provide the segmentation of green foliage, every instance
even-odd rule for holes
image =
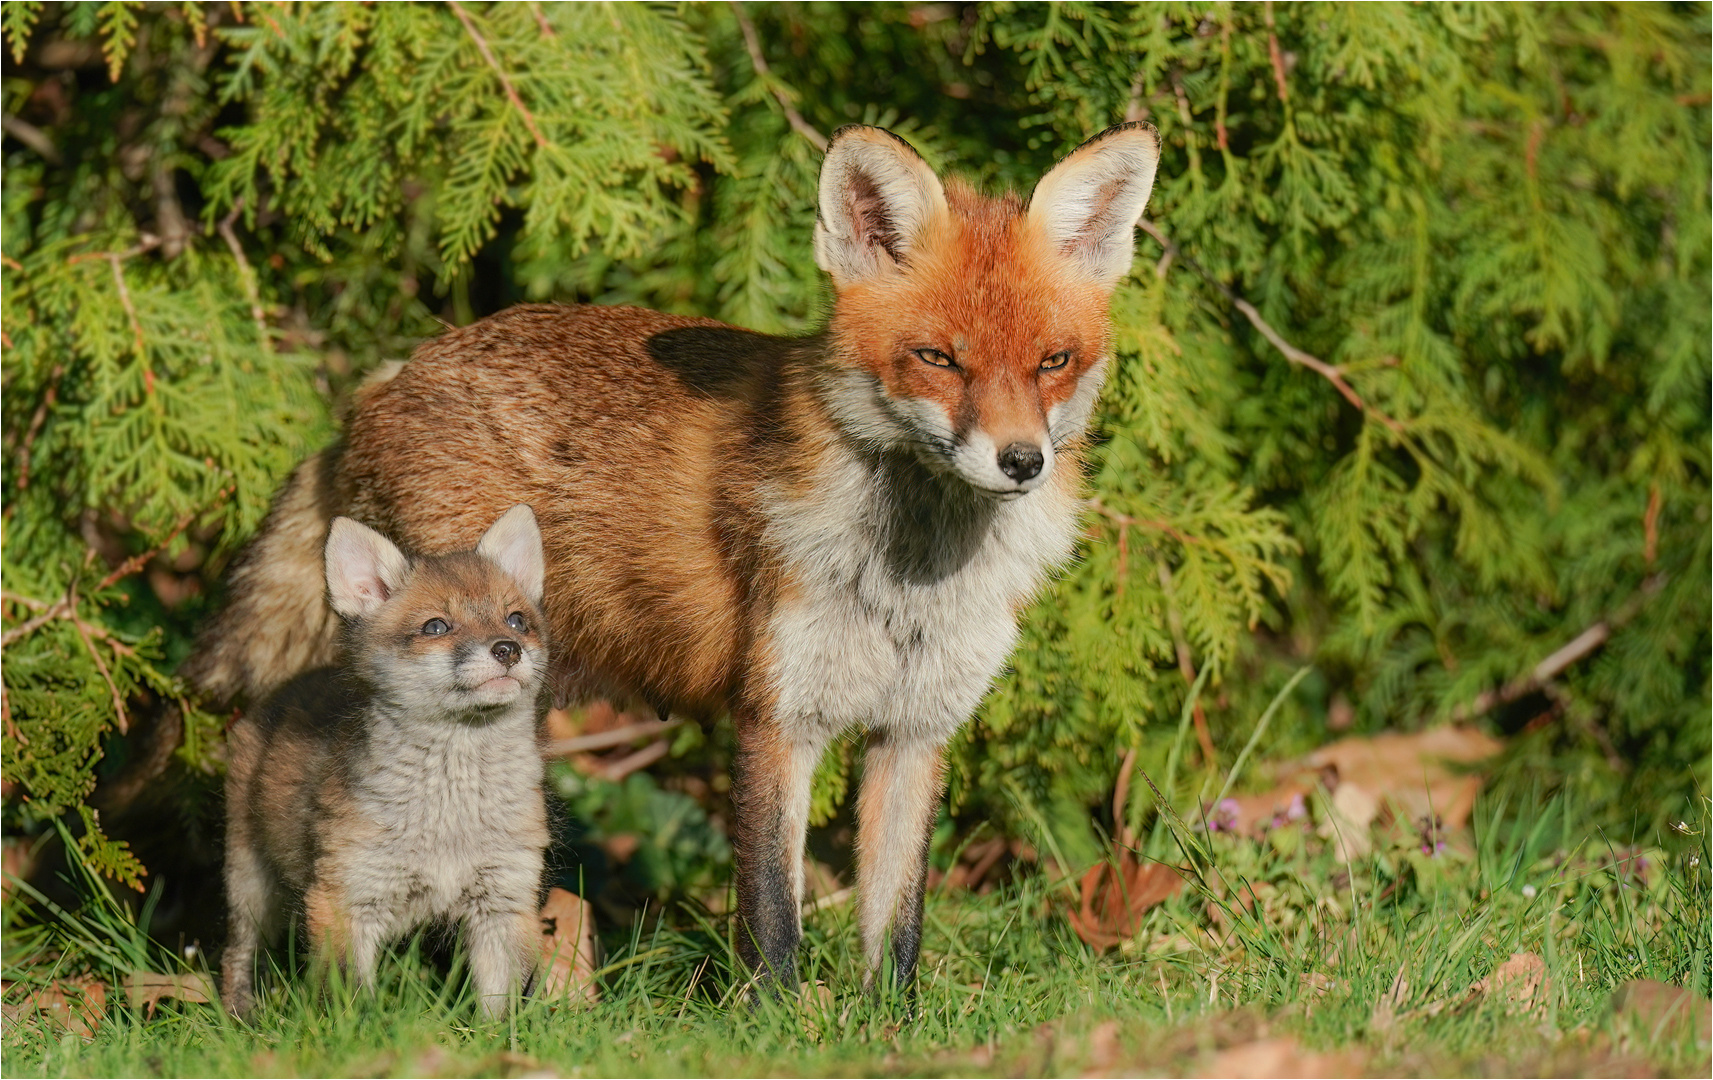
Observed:
[[[1149,216],[1175,248],[1146,239],[1114,305],[1117,358],[1091,446],[1089,534],[1077,561],[1028,613],[1013,668],[954,745],[951,798],[959,822],[1084,833],[1128,747],[1157,775],[1193,673],[1206,670],[1205,719],[1226,759],[1294,669],[1314,663],[1257,749],[1274,754],[1319,741],[1334,700],[1352,703],[1358,731],[1449,719],[1597,625],[1605,645],[1490,721],[1507,732],[1537,719],[1528,761],[1585,778],[1611,820],[1658,821],[1679,793],[1709,785],[1709,29],[1705,5],[944,5],[6,4],[4,201],[6,772],[9,826],[85,812],[91,853],[105,843],[85,804],[125,701],[176,700],[171,674],[201,606],[160,592],[165,570],[213,580],[293,461],[331,436],[330,407],[357,376],[433,333],[527,298],[640,303],[780,332],[814,329],[829,297],[809,251],[820,134],[856,120],[899,130],[939,168],[1022,190],[1084,137],[1128,116],[1156,124],[1166,147]],[[861,759],[845,744],[821,768],[816,814],[832,815]],[[185,701],[188,763],[206,765],[217,723]],[[1220,779],[1196,739],[1182,751],[1189,791]],[[165,543],[140,576],[95,589],[113,565]],[[68,596],[67,618],[28,622]]]

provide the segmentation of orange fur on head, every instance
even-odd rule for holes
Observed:
[[[931,217],[911,247],[903,267],[847,284],[838,295],[831,331],[837,355],[871,372],[893,396],[930,400],[942,406],[959,435],[979,425],[1000,445],[1022,438],[1044,439],[1047,412],[1071,397],[1079,380],[1109,349],[1109,289],[1079,274],[1071,260],[1057,251],[1014,194],[990,199],[955,181],[946,188],[946,210]],[[951,358],[958,367],[940,367],[923,361],[918,350],[932,350]],[[1062,352],[1070,353],[1064,365],[1041,371],[1043,361]]]

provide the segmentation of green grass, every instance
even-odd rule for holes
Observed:
[[[525,1000],[505,1022],[478,1022],[456,953],[448,966],[425,959],[419,941],[394,951],[375,996],[318,984],[300,969],[270,978],[267,997],[248,1027],[211,1006],[163,1004],[152,1018],[113,1003],[90,1040],[38,1020],[7,1024],[3,1061],[7,1076],[198,1075],[1043,1075],[1185,1073],[1208,1067],[1219,1049],[1265,1037],[1293,1037],[1306,1052],[1344,1053],[1344,1066],[1382,1075],[1627,1072],[1708,1075],[1706,1037],[1611,1011],[1611,990],[1628,979],[1653,978],[1707,993],[1709,960],[1707,819],[1640,852],[1566,833],[1570,814],[1558,801],[1520,815],[1499,799],[1482,805],[1473,834],[1429,856],[1414,837],[1394,837],[1346,872],[1311,836],[1265,843],[1222,836],[1199,839],[1211,863],[1191,889],[1153,911],[1133,943],[1099,955],[1077,940],[1063,917],[1073,886],[1034,872],[989,895],[935,894],[929,902],[918,1016],[907,1022],[903,1002],[863,994],[851,908],[821,909],[807,919],[803,978],[826,988],[753,1008],[739,1000],[726,920],[689,903],[610,935],[601,1004],[578,1008]],[[108,974],[169,960],[118,909],[97,898],[82,912],[8,938],[8,977],[42,979],[78,967]],[[1542,957],[1549,982],[1528,1007],[1469,988],[1515,951]],[[1261,896],[1253,916],[1228,899],[1245,885]]]

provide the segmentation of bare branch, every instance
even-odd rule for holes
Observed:
[[[539,148],[549,146],[548,140],[541,133],[532,114],[522,101],[506,73],[500,65],[486,41],[477,29],[473,21],[458,0],[447,0],[448,4],[473,40],[484,59],[496,74],[509,100],[522,117]]]
[[[51,164],[58,165],[63,163],[63,157],[51,137],[39,128],[11,114],[4,114],[0,119],[0,127],[5,133],[19,140]]]
[[[615,729],[551,742],[543,748],[543,755],[549,757],[560,757],[606,749],[636,742],[644,738],[659,736],[681,724],[681,720],[673,719],[665,721],[648,721],[630,724]]]
[[[1665,582],[1665,574],[1656,574],[1644,581],[1639,591],[1607,617],[1596,622],[1542,660],[1528,673],[1509,682],[1499,689],[1484,691],[1467,707],[1458,707],[1453,714],[1460,721],[1480,716],[1501,704],[1508,704],[1536,691],[1549,691],[1548,684],[1565,670],[1594,652],[1606,643],[1613,631],[1633,618],[1645,600],[1660,590]]]
[[[774,82],[771,91],[780,105],[790,126],[819,150],[824,151],[829,143],[827,137],[802,117],[786,93]],[[756,30],[738,0],[730,0],[730,4],[743,35],[752,64],[758,76],[771,82],[771,72],[763,54]]]
[[[150,550],[128,558],[101,580],[95,591],[106,589],[122,579],[138,571],[151,559],[162,551],[198,517],[217,506],[234,490],[226,487],[217,494],[213,502],[206,507],[186,514],[177,522],[160,543]]]
[[[1390,430],[1401,437],[1405,435],[1404,426],[1392,417],[1366,403],[1348,382],[1340,369],[1291,344],[1270,325],[1251,304],[1185,253],[1151,221],[1144,217],[1139,224],[1143,231],[1158,242],[1171,258],[1184,263],[1211,284],[1290,362],[1315,372],[1328,380],[1351,405],[1385,425]]]
[[[601,769],[596,775],[611,782],[617,782],[634,772],[647,767],[667,754],[669,746],[666,740],[661,739]]]

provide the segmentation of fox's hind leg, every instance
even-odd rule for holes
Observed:
[[[865,755],[858,805],[858,918],[868,969],[867,980],[871,988],[883,965],[889,935],[897,986],[913,992],[920,947],[929,847],[937,802],[943,786],[943,743],[916,739],[882,731],[872,734]]]

